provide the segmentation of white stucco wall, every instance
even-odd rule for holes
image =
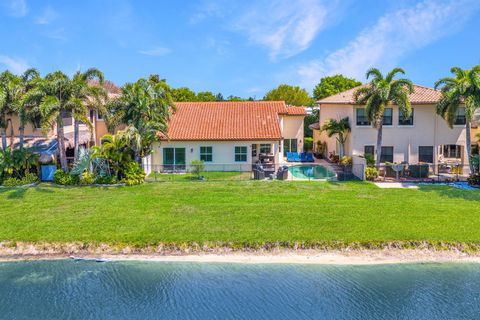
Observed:
[[[410,163],[417,163],[419,146],[432,146],[435,148],[434,153],[434,162],[437,162],[437,150],[439,145],[454,144],[464,146],[466,141],[465,126],[456,126],[449,128],[445,120],[436,114],[436,110],[434,105],[414,105],[414,126],[402,126],[398,125],[399,112],[398,107],[392,105],[393,111],[393,126],[383,126],[383,137],[382,146],[394,146],[394,162],[399,162],[406,161]],[[350,120],[351,130],[346,147],[346,155],[363,155],[365,145],[376,145],[377,137],[377,130],[369,126],[356,126],[355,110],[359,106],[349,105],[331,105],[322,105],[320,113],[320,125],[331,118],[339,119],[343,117],[348,116]],[[336,149],[336,142],[335,137],[329,138],[322,132],[320,139],[327,142],[329,153]],[[464,163],[469,163],[465,156]]]
[[[282,116],[281,127],[283,139],[297,139],[298,144],[297,147],[299,152],[303,151],[304,137],[304,116]]]
[[[194,160],[200,160],[200,147],[204,146],[207,147],[212,146],[212,162],[205,162],[205,169],[212,171],[251,171],[252,165],[256,159],[252,159],[252,144],[273,144],[272,154],[277,155],[276,159],[276,163],[278,163],[278,159],[279,141],[163,141],[165,142],[156,143],[154,147],[154,151],[152,155],[152,160],[153,170],[160,170],[163,163],[163,148],[185,148],[186,154],[185,158],[187,166]],[[243,162],[235,162],[235,146],[247,146],[247,161]]]

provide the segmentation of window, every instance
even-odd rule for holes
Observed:
[[[206,162],[212,162],[213,160],[213,154],[212,147],[210,146],[201,146],[200,149],[200,160]]]
[[[97,111],[96,113],[97,117],[97,120],[103,120],[103,115],[101,113]]]
[[[252,144],[252,157],[256,157],[257,155],[257,144]]]
[[[403,126],[413,126],[413,123],[414,111],[412,108],[411,113],[409,118],[404,118],[403,111],[402,113],[400,109],[399,111],[399,120],[398,125]]]
[[[167,168],[185,169],[186,157],[186,153],[185,148],[163,148],[163,163],[166,169]]]
[[[443,147],[441,153],[442,154],[444,158],[461,158],[461,146],[457,145],[443,145]]]
[[[357,108],[356,111],[356,125],[359,126],[368,126],[371,124],[369,120],[368,119],[365,108]]]
[[[247,147],[245,146],[235,146],[235,161],[238,162],[246,162],[247,160]]]
[[[432,146],[419,146],[419,153],[418,160],[419,162],[428,163],[433,163],[434,147]]]
[[[380,162],[384,163],[388,162],[393,163],[393,147],[389,146],[385,146],[381,148],[381,157]]]
[[[373,145],[366,145],[364,148],[364,153],[365,155],[369,154],[370,155],[374,155],[375,151],[374,152],[375,148]]]
[[[297,152],[297,139],[284,139],[284,156],[286,157],[288,152]]]
[[[456,116],[454,123],[454,125],[465,125],[466,123],[465,108],[461,107],[457,109]]]
[[[384,125],[388,126],[393,124],[393,109],[391,108],[386,108],[384,109],[383,120],[383,125]]]
[[[260,144],[260,154],[270,154],[271,152],[271,144]]]

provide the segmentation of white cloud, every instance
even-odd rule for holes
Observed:
[[[45,8],[41,15],[37,16],[35,19],[35,23],[38,24],[43,25],[47,25],[49,24],[58,17],[58,13],[51,7],[49,6]]]
[[[324,75],[342,74],[364,80],[365,71],[372,66],[382,69],[389,69],[396,66],[403,57],[416,50],[426,46],[442,38],[458,31],[462,26],[480,7],[480,2],[475,0],[456,0],[444,1],[426,0],[412,7],[401,9],[387,14],[382,17],[371,27],[365,29],[344,47],[330,54],[326,58],[311,61],[297,67],[297,76],[301,76],[304,87],[311,88]]]
[[[171,53],[171,49],[164,47],[155,47],[147,50],[143,50],[139,51],[140,54],[152,56],[163,56],[168,54]]]
[[[282,58],[287,58],[295,55],[307,49],[320,31],[325,27],[326,23],[327,14],[332,11],[335,5],[329,4],[328,6],[317,0],[299,0],[295,1],[283,0],[272,3],[263,1],[256,2],[237,18],[234,20],[233,29],[245,34],[251,42],[264,46],[269,50],[271,59]]]
[[[22,73],[29,68],[29,67],[28,63],[24,60],[19,58],[15,58],[8,56],[4,55],[0,55],[0,64],[5,66],[7,69],[16,74],[18,74]]]
[[[11,16],[18,17],[23,17],[27,14],[28,10],[27,4],[25,0],[8,0],[4,1],[3,5],[8,11],[8,12]]]

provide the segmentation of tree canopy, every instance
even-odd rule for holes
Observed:
[[[293,86],[285,84],[280,84],[277,88],[273,89],[266,93],[263,100],[267,100],[278,101],[280,100],[285,101],[286,104],[296,106],[313,106],[314,102],[306,90],[297,86]]]
[[[362,83],[352,78],[348,78],[339,74],[337,75],[321,78],[319,83],[315,87],[313,91],[313,97],[315,100],[319,100],[347,90],[361,85]]]

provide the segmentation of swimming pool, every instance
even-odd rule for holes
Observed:
[[[301,165],[297,165],[289,167],[289,171],[293,179],[302,179],[310,180],[312,179],[330,180],[336,176],[335,172],[332,171],[321,165],[307,164],[303,164]]]

